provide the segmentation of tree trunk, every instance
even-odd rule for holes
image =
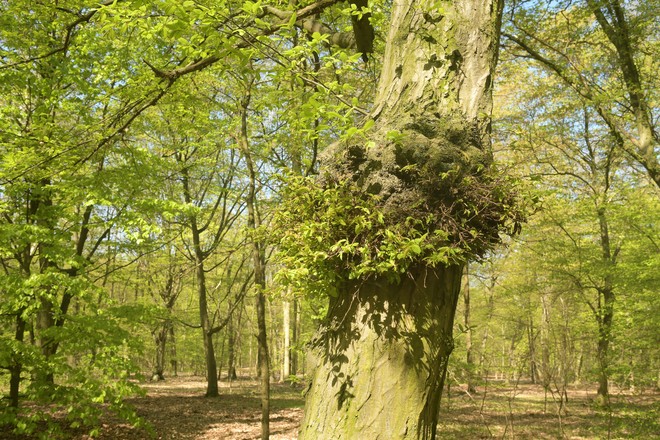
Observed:
[[[231,316],[228,322],[227,330],[228,350],[228,368],[227,377],[229,381],[237,380],[236,367],[236,345],[237,339],[236,332],[234,324],[234,318],[235,317]],[[240,313],[239,311],[238,325],[240,326]]]
[[[550,362],[550,311],[549,306],[550,300],[547,293],[541,293],[542,318],[540,322],[541,350],[541,370],[542,376],[541,378],[543,387],[547,392],[553,379]]]
[[[37,313],[35,324],[38,344],[42,354],[46,360],[50,359],[55,353],[55,343],[51,337],[45,335],[55,324],[53,313],[53,305],[50,298],[46,297],[40,298],[40,307]],[[36,380],[45,384],[54,384],[54,373],[49,369],[44,370],[38,369],[35,375]]]
[[[291,348],[290,333],[290,307],[291,303],[285,299],[282,303],[283,313],[283,341],[282,354],[283,358],[282,369],[282,374],[281,381],[283,382],[288,379],[291,373],[290,364],[290,352]]]
[[[467,264],[464,269],[462,292],[463,292],[464,308],[464,322],[466,343],[465,341],[466,349],[466,374],[468,393],[475,393],[476,391],[473,378],[474,372],[474,361],[472,349],[472,333],[470,315],[470,298],[469,275],[469,269]]]
[[[156,348],[154,370],[152,376],[152,380],[160,381],[165,380],[164,374],[165,366],[167,342],[168,334],[171,323],[168,319],[157,329],[153,333],[154,340]]]
[[[266,323],[266,301],[264,292],[266,284],[265,259],[263,245],[260,241],[252,239],[252,251],[255,287],[257,291],[256,305],[258,332],[257,338],[258,344],[258,371],[260,375],[262,416],[261,417],[261,440],[268,440],[270,433],[269,421],[270,407],[270,363],[268,347],[268,337]],[[248,185],[248,193],[246,197],[246,203],[248,216],[247,225],[249,230],[254,231],[261,226],[260,218],[257,211],[257,179],[255,165],[249,147],[248,137],[247,114],[251,96],[250,88],[253,83],[249,82],[245,96],[241,103],[241,130],[239,138],[239,143],[245,157],[249,180]]]
[[[174,325],[171,325],[169,329],[170,349],[170,363],[172,370],[172,375],[177,378],[178,375],[178,363],[177,356],[176,343]]]
[[[534,329],[534,323],[533,316],[530,309],[528,320],[527,331],[528,342],[529,360],[529,368],[530,380],[532,384],[536,384],[538,382],[537,375],[537,370],[538,370],[536,358],[535,340]]]
[[[261,418],[261,436],[262,440],[268,440],[270,435],[269,423],[270,403],[270,364],[267,341],[267,332],[265,318],[265,296],[263,290],[265,282],[265,276],[262,283],[257,285],[258,291],[256,300],[258,331],[259,369],[261,373],[260,393],[261,395],[261,407],[262,411]],[[257,274],[255,269],[255,282],[257,279]]]
[[[616,263],[616,259],[618,250],[612,252],[610,244],[609,230],[605,207],[598,208],[598,215],[600,230],[600,241],[603,261],[608,268],[608,270],[603,279],[603,286],[597,290],[600,297],[602,295],[602,302],[599,297],[599,316],[597,316],[598,328],[598,337],[597,356],[599,367],[599,385],[597,393],[599,401],[604,404],[609,403],[609,389],[608,385],[609,379],[609,346],[611,335],[614,313],[614,306],[615,296],[612,275],[609,271]]]
[[[488,340],[490,336],[490,327],[494,313],[494,296],[496,281],[497,278],[493,272],[492,262],[489,264],[490,268],[490,277],[488,285],[486,286],[487,294],[487,302],[486,321],[484,324],[484,331],[481,342],[479,362],[479,370],[482,377],[486,376],[488,372],[484,365],[486,358],[486,351],[488,344]]]
[[[377,98],[372,113],[375,125],[369,136],[373,146],[337,144],[325,151],[321,162],[322,178],[354,182],[362,191],[379,196],[379,206],[393,219],[419,215],[418,207],[438,206],[437,194],[447,191],[446,206],[453,207],[450,184],[432,180],[452,170],[475,175],[490,163],[490,124],[492,75],[496,61],[501,3],[487,0],[440,1],[428,0],[403,0],[393,3],[390,26]],[[338,297],[331,298],[326,322],[316,338],[317,362],[308,394],[299,439],[434,439],[449,354],[453,349],[452,329],[464,265],[455,263],[413,267],[396,283],[386,276],[341,282],[337,285]],[[407,174],[408,169],[420,170]]]
[[[10,374],[10,389],[9,391],[10,407],[18,408],[19,404],[19,397],[21,377],[22,367],[22,362],[20,358],[21,354],[13,351],[11,355]],[[15,340],[18,346],[22,345],[24,339],[26,324],[25,320],[21,316],[24,310],[25,309],[20,309],[16,317],[16,323]]]
[[[47,335],[49,329],[55,326],[56,323],[54,313],[54,299],[58,296],[53,294],[53,286],[41,286],[42,292],[39,293],[39,298],[40,306],[37,312],[35,325],[38,344],[44,357],[47,361],[56,353],[56,343],[51,336]],[[53,230],[55,219],[50,217],[53,214],[48,212],[52,207],[53,203],[50,192],[45,189],[51,182],[46,179],[40,182],[42,194],[36,197],[39,208],[37,212],[38,216],[36,222],[39,226]],[[39,273],[44,274],[48,273],[54,265],[48,256],[51,244],[47,242],[38,243],[39,255]],[[43,383],[54,384],[54,374],[49,368],[44,371],[37,369],[35,376],[36,380]]]
[[[215,397],[219,396],[217,363],[215,355],[215,350],[213,342],[213,334],[211,331],[211,323],[208,312],[207,296],[205,280],[205,274],[203,262],[199,261],[196,272],[197,276],[199,305],[200,319],[205,355],[206,372],[207,384],[206,397]]]
[[[298,374],[298,342],[300,331],[300,326],[301,322],[299,300],[294,298],[292,302],[293,304],[293,318],[292,339],[292,343],[293,347],[291,350],[290,359],[291,357],[291,374],[294,375]]]
[[[215,397],[219,396],[218,385],[218,373],[213,341],[212,325],[209,315],[206,282],[206,273],[204,264],[206,256],[202,248],[201,239],[201,232],[198,226],[196,217],[191,216],[189,226],[193,240],[193,249],[199,306],[200,324],[202,333],[205,356],[207,386],[206,397]],[[187,168],[182,168],[182,181],[184,192],[184,199],[188,204],[192,204],[192,198]]]
[[[324,333],[323,350],[312,378],[312,385],[308,392],[300,439],[427,439],[434,438],[448,358],[453,346],[452,331],[455,309],[459,294],[462,268],[454,266],[447,268],[423,268],[418,270],[414,277],[406,279],[398,286],[377,280],[368,282],[359,287],[351,286],[330,304],[329,317],[330,328]]]

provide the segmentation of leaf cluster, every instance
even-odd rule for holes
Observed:
[[[408,217],[394,216],[383,207],[381,197],[363,191],[354,183],[347,181],[321,181],[308,177],[289,176],[284,186],[283,201],[275,215],[268,234],[271,242],[277,246],[279,262],[285,267],[278,274],[279,282],[307,295],[336,296],[341,285],[352,280],[363,281],[372,278],[381,278],[395,284],[412,269],[417,266],[456,265],[483,254],[500,240],[493,236],[493,230],[478,230],[473,227],[473,219],[484,214],[485,209],[494,209],[482,203],[486,193],[490,193],[487,204],[497,204],[496,232],[504,230],[511,234],[516,233],[523,218],[522,208],[513,204],[513,200],[492,200],[512,193],[511,182],[505,189],[503,182],[492,183],[491,187],[482,183],[480,191],[472,178],[463,178],[453,186],[462,199],[455,207],[444,207],[434,212],[427,210],[412,211]]]

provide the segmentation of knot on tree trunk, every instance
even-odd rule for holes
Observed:
[[[349,182],[354,186],[356,201],[365,195],[374,196],[389,225],[409,224],[412,218],[425,226],[421,233],[433,233],[443,231],[444,245],[456,246],[472,255],[480,255],[500,241],[499,234],[507,224],[516,231],[523,217],[516,207],[514,192],[507,181],[492,171],[492,159],[489,151],[483,147],[481,122],[467,120],[461,115],[450,116],[419,117],[375,131],[367,139],[363,137],[352,141],[333,145],[321,156],[322,170],[319,182],[321,186],[328,187]]]

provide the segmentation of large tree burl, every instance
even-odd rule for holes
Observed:
[[[384,213],[392,220],[403,220],[411,215],[417,218],[430,214],[437,215],[445,212],[447,208],[457,202],[456,197],[460,194],[456,186],[468,176],[478,177],[481,171],[491,161],[490,155],[484,152],[479,130],[476,124],[470,124],[460,117],[450,118],[419,118],[400,127],[376,131],[369,136],[372,147],[366,147],[365,138],[351,143],[337,143],[324,152],[321,158],[322,169],[321,183],[327,185],[333,182],[351,181],[363,192],[377,196]]]

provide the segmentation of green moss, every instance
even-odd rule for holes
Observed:
[[[460,264],[467,259],[482,255],[500,241],[500,233],[516,233],[524,217],[517,199],[515,183],[497,174],[482,146],[478,122],[467,121],[457,115],[417,118],[372,134],[369,148],[363,147],[367,142],[339,145],[324,157],[324,173],[316,179],[292,179],[288,181],[283,203],[275,218],[275,229],[270,236],[278,245],[282,262],[290,268],[279,275],[281,281],[292,283],[301,290],[325,295],[333,293],[342,283],[352,279],[367,279],[374,276],[385,277],[396,283],[410,267],[418,265]]]

